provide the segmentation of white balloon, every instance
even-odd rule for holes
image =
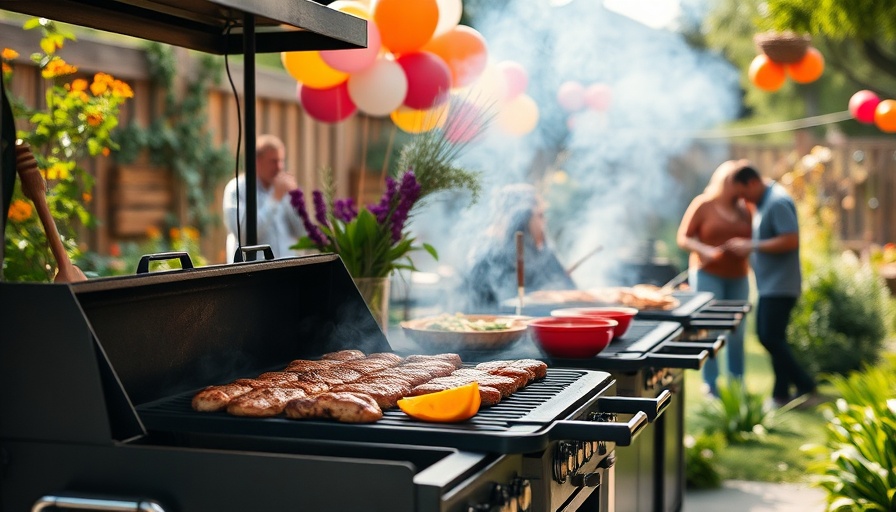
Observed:
[[[408,90],[408,79],[403,69],[395,60],[380,57],[367,69],[350,75],[347,85],[349,95],[359,110],[364,113],[371,116],[386,116],[399,107],[403,102]]]
[[[539,117],[539,110],[535,101],[529,96],[525,94],[520,94],[502,105],[496,117],[496,123],[503,131],[512,135],[521,136],[531,132],[536,127]]]
[[[459,24],[462,14],[462,0],[437,0],[437,4],[439,11],[439,18],[433,37],[440,35],[449,31]]]

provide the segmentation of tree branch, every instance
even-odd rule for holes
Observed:
[[[896,79],[896,59],[884,53],[876,41],[872,40],[862,40],[862,46],[865,55],[879,70]]]

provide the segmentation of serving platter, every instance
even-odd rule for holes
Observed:
[[[440,315],[405,321],[400,324],[405,334],[422,347],[433,350],[444,351],[475,350],[496,350],[504,348],[519,340],[526,334],[529,318],[510,315],[467,314],[469,315],[453,315],[452,318],[471,323],[475,322],[492,323],[498,322],[507,323],[507,329],[475,330],[471,329],[463,330],[447,330],[438,326],[445,322],[445,315]]]

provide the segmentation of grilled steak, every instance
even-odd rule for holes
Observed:
[[[256,389],[238,397],[230,402],[226,409],[228,413],[236,416],[267,417],[279,415],[290,400],[305,397],[305,392],[301,389],[291,389],[270,387]]]
[[[193,397],[192,402],[192,409],[203,412],[210,412],[219,411],[225,409],[231,400],[254,389],[250,386],[234,383],[224,385],[208,386]]]
[[[383,415],[382,411],[373,398],[368,395],[358,393],[342,392],[335,393],[329,392],[309,398],[301,398],[290,401],[285,408],[285,413],[287,417],[294,419],[321,418],[330,418],[341,422],[358,423],[368,423],[378,421]]]

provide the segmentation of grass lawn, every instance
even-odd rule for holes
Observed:
[[[723,479],[734,479],[769,482],[803,482],[807,480],[806,466],[810,458],[799,449],[806,444],[823,443],[825,439],[824,426],[826,421],[819,410],[793,410],[781,417],[781,428],[770,433],[763,440],[728,445],[717,454],[720,473]],[[745,384],[750,392],[770,396],[774,378],[768,354],[758,341],[753,330],[752,322],[748,322],[745,346],[746,364]],[[695,420],[697,411],[707,400],[702,393],[702,377],[700,371],[687,371],[686,376],[686,431],[693,435],[698,433]],[[821,393],[829,396],[833,391],[821,385]]]

